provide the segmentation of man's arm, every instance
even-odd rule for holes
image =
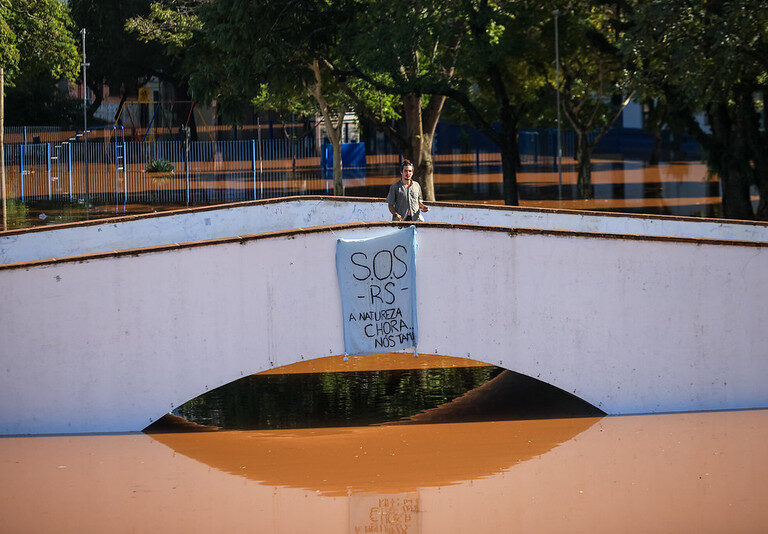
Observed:
[[[393,216],[393,219],[397,221],[402,220],[402,216],[397,213],[394,206],[396,198],[395,189],[395,185],[391,186],[386,199],[387,205],[390,212]]]
[[[423,201],[423,196],[422,191],[420,185],[419,188],[419,194],[418,203],[420,210],[420,211],[427,212],[429,211],[429,207],[424,204]]]

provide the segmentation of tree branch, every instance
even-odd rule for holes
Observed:
[[[613,117],[604,127],[590,144],[591,147],[595,147],[609,130],[610,130],[621,115],[623,111],[628,104],[634,96],[634,90],[629,95],[623,102]]]

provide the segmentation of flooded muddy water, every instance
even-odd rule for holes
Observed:
[[[565,391],[530,377],[477,361],[439,355],[422,355],[415,359],[411,354],[386,353],[343,361],[340,355],[306,361],[245,377],[205,393],[178,407],[173,413],[188,421],[166,416],[144,430],[152,433],[172,430],[180,422],[182,431],[190,429],[188,422],[199,425],[198,429],[273,429],[312,428],[393,424],[438,423],[605,415],[602,411]]]
[[[145,434],[0,437],[0,533],[201,532],[379,533],[638,532],[754,533],[768,531],[768,410],[605,417],[582,401],[532,379],[477,362],[391,356],[339,373],[339,357],[323,358],[249,377],[189,401],[176,412],[192,421],[186,425],[159,426]],[[520,178],[521,204],[527,206],[699,215],[717,214],[719,183],[706,179],[703,165],[670,163],[651,168],[627,162],[601,162],[594,171],[596,199],[587,201],[574,199],[575,172],[567,168],[559,189],[556,173],[528,167]],[[438,199],[501,203],[501,176],[497,165],[440,164],[436,174]],[[80,205],[29,203],[11,213],[12,227],[47,224],[181,207],[174,203],[94,206],[87,214]],[[366,175],[348,179],[347,195],[383,197],[395,173],[375,168]],[[326,183],[314,178],[289,182],[277,176],[274,190],[286,194],[324,194]]]
[[[0,529],[4,532],[327,532],[331,533],[560,532],[765,532],[768,528],[768,447],[768,410],[470,423],[165,434],[94,435],[0,438]]]
[[[521,206],[711,217],[720,215],[720,185],[717,177],[708,175],[705,165],[697,162],[667,162],[656,165],[648,165],[640,161],[594,160],[593,167],[594,199],[584,200],[577,198],[575,164],[565,160],[561,180],[551,166],[524,164],[518,175],[520,202]],[[177,183],[166,184],[161,194],[147,195],[140,191],[133,193],[128,201],[115,204],[112,192],[93,196],[94,205],[88,209],[81,203],[73,203],[63,200],[33,200],[23,203],[13,200],[9,202],[8,228],[12,229],[175,209],[187,206],[183,180],[177,179]],[[332,180],[322,170],[309,168],[292,171],[270,171],[260,175],[255,186],[251,174],[219,172],[202,175],[193,183],[190,206],[199,206],[254,199],[254,191],[258,191],[256,198],[271,198],[297,195],[332,195]],[[498,161],[475,161],[460,158],[453,160],[443,158],[436,161],[434,180],[437,200],[503,204],[501,165]],[[398,179],[396,164],[388,165],[370,165],[364,169],[344,169],[345,195],[352,196],[385,198],[390,184]]]

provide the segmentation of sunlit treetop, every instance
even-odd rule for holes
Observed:
[[[0,65],[6,72],[6,76],[12,80],[17,70],[32,66],[45,69],[54,77],[66,76],[74,79],[79,70],[79,60],[67,5],[57,0],[0,0],[0,57]]]

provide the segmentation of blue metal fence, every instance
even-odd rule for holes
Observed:
[[[332,191],[331,173],[321,171],[321,147],[317,146],[314,138],[184,142],[179,140],[146,143],[125,141],[119,129],[85,145],[80,138],[60,142],[16,144],[5,144],[7,196],[24,201],[42,199],[74,200],[83,198],[87,190],[91,198],[117,204],[134,202],[189,203],[229,202],[308,193],[323,193]],[[520,132],[519,144],[522,163],[540,166],[554,166],[556,162],[556,130],[525,130]],[[498,153],[478,148],[471,153],[462,155],[485,164],[493,164],[499,161]],[[562,132],[563,157],[572,157],[575,143],[572,132]],[[151,161],[165,160],[173,167],[171,172],[157,173],[147,172]],[[367,158],[370,164],[396,162],[398,154],[386,154]],[[452,155],[441,155],[436,161],[449,161]]]
[[[117,203],[140,202],[227,202],[296,194],[306,187],[306,170],[320,168],[320,157],[314,139],[290,139],[191,142],[161,141],[152,143],[126,142],[119,135],[106,142],[72,142],[5,145],[6,177],[9,198],[18,198],[23,201],[42,199],[72,200],[83,197],[87,190],[91,198]],[[156,160],[167,160],[173,171],[161,173],[148,172],[149,164]],[[326,187],[319,182],[311,185],[317,191]]]

